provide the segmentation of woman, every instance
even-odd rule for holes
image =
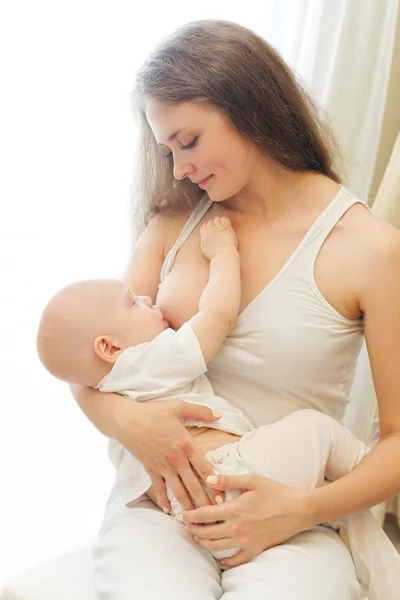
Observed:
[[[140,593],[146,599],[242,599],[353,600],[361,597],[351,558],[334,530],[317,524],[375,505],[400,491],[400,405],[398,401],[400,349],[400,248],[398,232],[378,220],[340,184],[327,131],[313,105],[281,58],[262,39],[239,25],[220,21],[204,21],[183,26],[147,59],[137,78],[136,100],[141,122],[140,214],[145,225],[124,278],[136,293],[153,297],[174,329],[194,315],[208,276],[208,266],[199,247],[199,224],[215,215],[229,215],[238,236],[242,269],[242,302],[237,323],[208,369],[215,393],[238,405],[257,426],[274,421],[299,408],[316,408],[342,421],[363,333],[367,342],[379,405],[381,441],[352,473],[332,484],[311,492],[289,488],[258,475],[221,477],[212,490],[247,489],[236,501],[211,506],[197,479],[212,474],[202,449],[181,425],[184,417],[213,420],[207,409],[181,403],[132,403],[119,396],[86,389],[74,389],[74,394],[84,412],[103,433],[120,441],[145,467],[153,481],[152,496],[165,511],[170,509],[164,486],[167,480],[184,509],[185,528],[145,496],[133,505],[125,506],[117,484],[113,489],[95,551],[96,585],[99,599],[128,600]],[[206,549],[243,548],[239,554],[225,561],[230,568],[222,573]]]

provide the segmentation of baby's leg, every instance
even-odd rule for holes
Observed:
[[[232,475],[250,472],[258,472],[270,478],[291,486],[310,489],[324,484],[325,469],[329,478],[338,478],[352,470],[365,455],[367,450],[365,445],[352,435],[348,430],[326,415],[313,410],[301,410],[293,413],[275,423],[260,427],[249,434],[245,434],[239,442],[225,445],[206,454],[216,473]],[[167,485],[167,490],[171,505],[173,515],[179,515],[183,510]],[[239,547],[226,551],[217,551],[210,553],[217,559],[230,557],[239,552]],[[230,490],[225,493],[226,500],[233,500],[241,494],[240,490]]]
[[[364,457],[368,451],[366,445],[359,440],[346,428],[327,415],[311,409],[304,409],[292,413],[275,423],[260,427],[255,431],[243,436],[239,443],[239,453],[254,471],[291,486],[310,489],[323,485],[324,478],[335,480],[349,473]]]

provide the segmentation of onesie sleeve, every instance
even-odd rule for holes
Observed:
[[[130,397],[137,400],[142,395],[155,396],[190,383],[208,370],[205,363],[199,342],[190,324],[186,323],[177,331],[168,328],[151,341],[126,349],[117,360],[111,371],[96,387],[105,392],[110,391],[121,392],[130,390]]]
[[[168,328],[154,340],[148,344],[145,352],[141,356],[138,362],[139,367],[144,376],[151,380],[156,381],[160,386],[171,389],[190,383],[197,377],[205,373],[207,369],[198,339],[190,325],[186,323],[177,331]]]

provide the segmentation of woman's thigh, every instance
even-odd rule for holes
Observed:
[[[177,520],[165,514],[149,500],[145,500],[131,507],[125,507],[122,498],[117,495],[109,505],[106,514],[105,519],[94,548],[95,587],[99,600],[160,600],[218,600],[222,595],[220,570],[215,561],[207,551],[196,545],[191,536]]]
[[[310,531],[300,533],[284,544],[269,549],[248,563],[223,572],[222,581],[223,594],[221,600],[287,600],[361,600],[362,594],[350,554],[337,534],[331,529],[324,527],[317,527]]]

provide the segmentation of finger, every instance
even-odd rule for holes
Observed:
[[[232,538],[227,538],[216,540],[203,540],[199,538],[195,537],[194,539],[197,544],[210,551],[214,550],[225,550],[235,548],[236,546]]]
[[[157,476],[151,476],[151,479],[154,493],[156,497],[158,506],[162,508],[164,512],[170,512],[171,508],[167,494],[164,478]]]
[[[202,486],[197,476],[193,472],[189,463],[187,467],[188,468],[178,469],[179,475],[194,504],[199,507],[203,506],[207,506],[211,504],[211,500]]]
[[[214,472],[210,464],[200,449],[195,443],[192,448],[188,450],[189,456],[186,454],[188,456],[190,463],[195,471],[201,479],[205,482],[208,476],[214,476]],[[208,484],[206,484],[212,498],[213,498],[214,504],[221,504],[225,500],[225,495],[216,489],[212,489]]]
[[[242,549],[237,554],[230,558],[225,558],[220,561],[223,564],[232,567],[238,566],[247,563],[251,561],[254,556],[249,553],[249,551]]]
[[[215,475],[208,478],[206,480],[207,485],[212,489],[224,490],[233,489],[247,490],[255,488],[259,480],[260,476],[257,474],[251,473],[241,475]]]
[[[171,490],[177,501],[181,506],[183,510],[192,510],[195,508],[193,503],[187,491],[180,478],[176,472],[172,472],[164,477],[167,482],[171,489]]]
[[[209,539],[220,539],[224,538],[229,537],[230,527],[225,523],[216,524],[208,525],[198,525],[190,523],[186,525],[186,528],[192,535],[204,540]]]
[[[218,521],[226,521],[235,518],[236,514],[234,508],[233,500],[232,502],[226,502],[220,505],[214,505],[201,507],[193,510],[186,511],[182,513],[183,521],[189,523],[215,523]]]
[[[216,410],[214,411],[207,407],[196,404],[183,401],[179,401],[177,404],[175,415],[181,419],[191,418],[202,421],[211,422],[217,421],[222,416],[221,412]]]

